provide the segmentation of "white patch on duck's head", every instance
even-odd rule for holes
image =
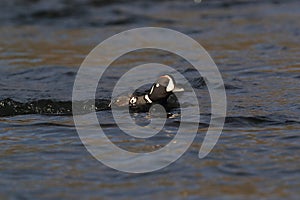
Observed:
[[[131,103],[129,104],[135,104],[137,102],[137,98],[136,97],[132,97],[129,102]]]
[[[175,85],[174,81],[172,77],[168,75],[164,75],[160,77],[163,78],[167,78],[168,79],[168,83],[166,87],[166,91],[169,92],[173,91],[175,89]]]

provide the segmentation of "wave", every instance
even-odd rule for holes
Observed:
[[[287,118],[289,117],[283,116],[278,116],[274,115],[272,116],[232,116],[226,117],[225,121],[225,125],[228,127],[257,127],[270,126],[283,125],[300,124],[300,121],[299,121],[292,119]]]
[[[20,115],[31,114],[55,115],[72,115],[72,102],[70,101],[61,101],[49,100],[45,99],[27,102],[24,103],[13,100],[14,99],[6,98],[8,99],[1,100],[0,103],[0,117]],[[109,108],[108,106],[110,102],[110,100],[103,99],[99,99],[95,101],[95,108],[93,105],[92,101],[88,101],[82,102],[81,101],[83,108],[80,110],[86,112],[91,112],[93,109],[97,111],[106,110],[110,109]]]
[[[34,101],[24,102],[26,103],[16,101],[12,99],[8,98],[6,99],[0,100],[0,117],[6,117],[11,116],[32,114],[49,115],[54,115],[59,116],[63,115],[68,116],[72,116],[72,101],[60,101],[43,99]],[[257,127],[274,126],[287,125],[300,124],[300,121],[288,118],[287,116],[281,116],[274,115],[270,116],[227,116],[225,120],[225,127]],[[80,102],[80,107],[79,109],[81,114],[86,113],[93,111],[103,111],[110,110],[109,104],[111,100],[105,99],[97,99],[94,106],[91,100]],[[207,118],[206,122],[202,121],[199,125],[201,127],[209,127],[209,119],[211,115],[207,114],[206,118]],[[171,123],[180,123],[176,117]]]

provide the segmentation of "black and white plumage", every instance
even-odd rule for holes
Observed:
[[[143,95],[121,96],[112,101],[110,105],[114,105],[118,107],[121,107],[128,106],[133,109],[143,110],[147,109],[153,104],[160,104],[167,107],[168,105],[168,99],[173,93],[174,92],[181,92],[185,89],[176,87],[176,83],[174,79],[171,75],[163,75],[158,78],[152,85],[150,89],[147,93]]]

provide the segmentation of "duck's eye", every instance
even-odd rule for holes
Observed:
[[[160,86],[158,82],[156,85],[156,87],[159,87]]]

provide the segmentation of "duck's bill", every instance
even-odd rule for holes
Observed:
[[[112,107],[112,105],[116,106],[117,107],[121,107],[128,106],[129,100],[130,98],[127,96],[121,96],[115,99],[111,100],[110,105],[109,103],[108,107]]]
[[[171,91],[174,92],[183,92],[184,90],[185,89],[180,87],[176,87]]]

